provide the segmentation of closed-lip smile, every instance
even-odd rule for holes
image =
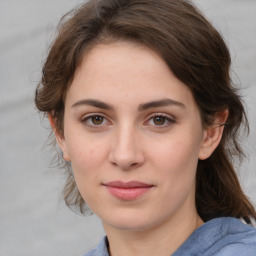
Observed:
[[[138,181],[131,181],[127,182],[119,181],[110,181],[112,182],[105,183],[103,184],[114,197],[122,200],[131,201],[129,200],[134,200],[140,197],[151,190],[154,186],[155,185],[145,183]]]

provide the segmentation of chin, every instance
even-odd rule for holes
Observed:
[[[110,225],[116,229],[122,230],[137,231],[142,231],[147,229],[150,228],[151,225],[148,223],[142,222],[144,223],[138,222],[132,222],[126,221],[125,223],[123,222],[117,221],[119,222],[109,223],[107,224]]]
[[[120,230],[128,230],[141,231],[146,230],[154,226],[154,223],[151,217],[146,215],[142,213],[130,214],[124,213],[126,214],[120,214],[116,215],[114,214],[109,218],[106,217],[105,220],[102,218],[104,225],[107,225]]]

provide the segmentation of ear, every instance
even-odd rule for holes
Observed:
[[[70,161],[70,159],[67,149],[65,140],[64,136],[62,136],[59,132],[56,127],[56,123],[54,118],[50,113],[48,116],[49,121],[56,138],[56,140],[63,153],[63,159],[66,161]]]
[[[210,157],[219,144],[221,140],[226,121],[229,113],[227,109],[225,111],[219,112],[215,115],[214,123],[210,126],[205,129],[204,132],[203,136],[203,140],[199,153],[199,157],[197,157],[201,160],[204,160]]]

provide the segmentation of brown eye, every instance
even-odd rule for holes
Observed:
[[[113,124],[103,115],[101,115],[96,113],[94,114],[89,114],[86,116],[82,117],[81,121],[83,125],[84,125],[90,129],[95,129],[103,130],[108,128]]]
[[[91,119],[92,124],[97,125],[101,125],[104,121],[104,117],[100,116],[92,116]]]
[[[176,122],[175,119],[168,115],[164,114],[155,114],[149,118],[145,124],[150,126],[154,128],[154,127],[159,129],[162,128],[166,128],[170,126]]]
[[[164,125],[166,121],[166,118],[161,116],[155,116],[153,119],[154,124],[157,125]]]

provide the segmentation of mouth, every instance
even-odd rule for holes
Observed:
[[[140,197],[150,191],[154,186],[155,185],[149,184],[148,184],[137,181],[124,182],[120,181],[114,181],[107,183],[103,184],[107,189],[110,193],[112,195],[116,198],[127,201],[134,200]]]

